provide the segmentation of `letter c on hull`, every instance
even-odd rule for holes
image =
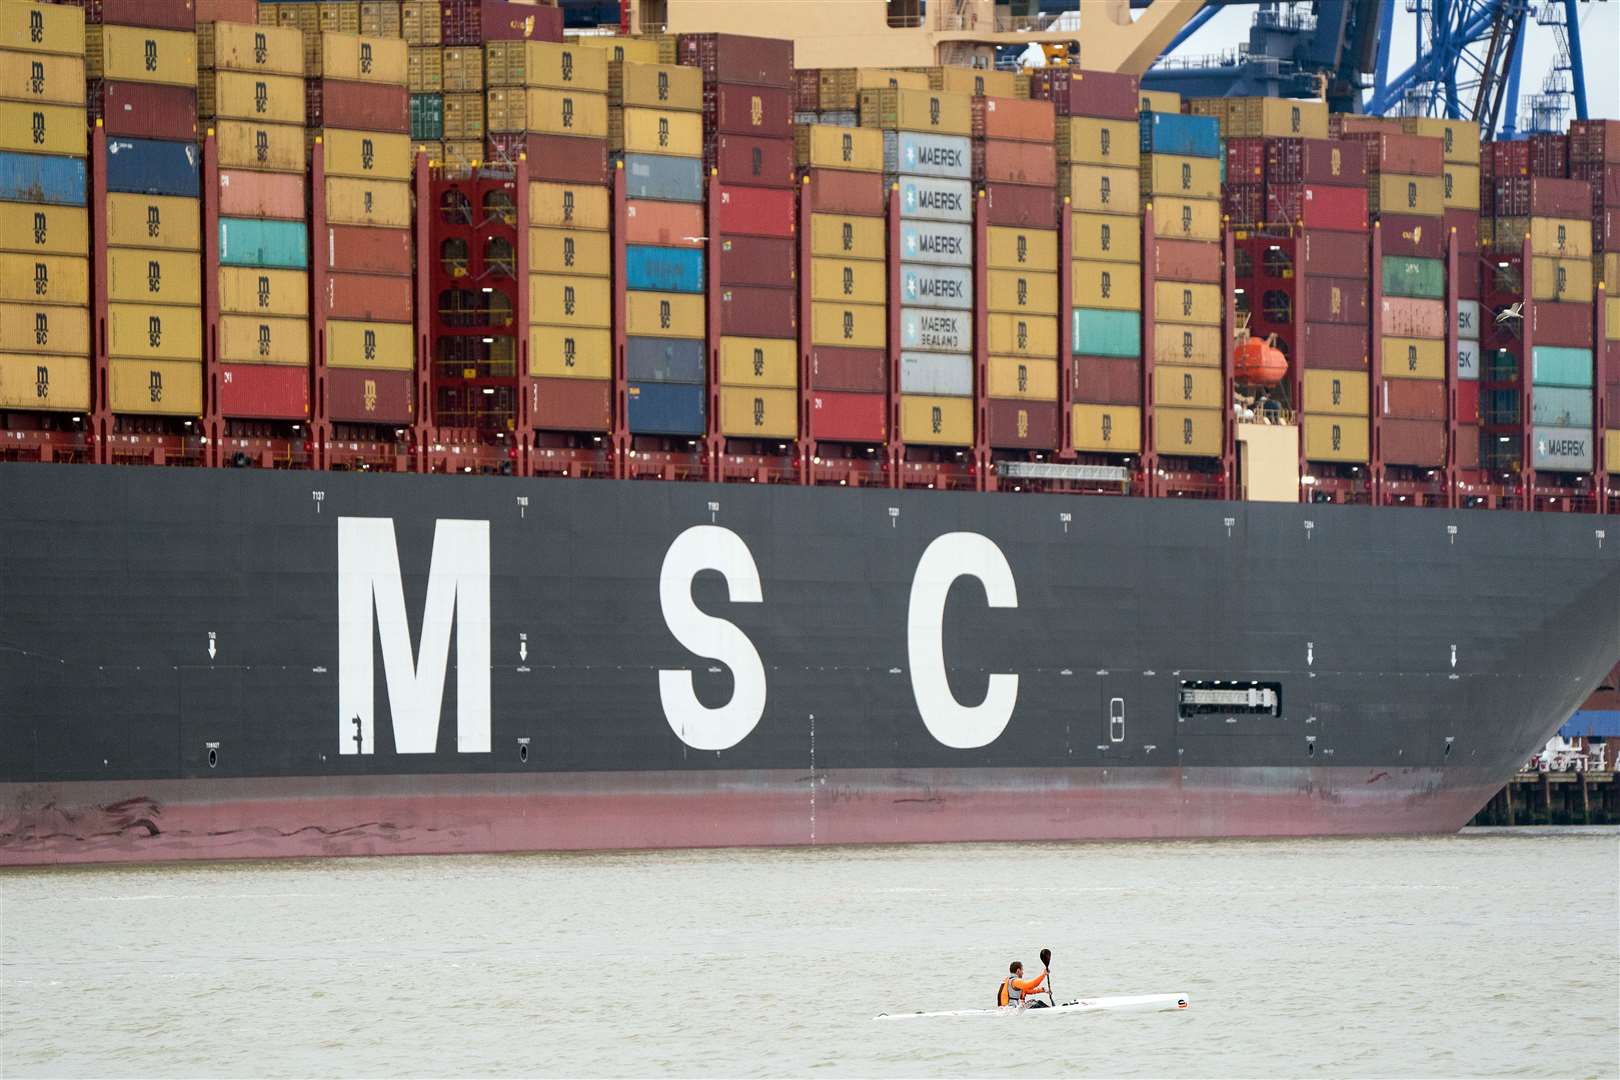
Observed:
[[[973,576],[982,582],[990,608],[1015,608],[1018,604],[1013,574],[1001,550],[990,539],[977,533],[959,532],[941,535],[928,546],[918,564],[911,589],[908,618],[908,649],[912,686],[918,710],[928,731],[942,744],[959,750],[984,747],[998,738],[1010,720],[1017,699],[1018,675],[999,673],[989,675],[986,697],[978,706],[964,706],[954,698],[949,686],[943,646],[944,607],[952,584],[960,577]]]

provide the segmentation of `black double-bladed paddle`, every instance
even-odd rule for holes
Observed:
[[[1052,981],[1050,973],[1050,963],[1052,954],[1050,948],[1043,948],[1040,953],[1040,958],[1047,976],[1047,992],[1050,1004],[1055,1008],[1055,997],[1052,990]]]

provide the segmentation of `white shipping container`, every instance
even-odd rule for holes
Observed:
[[[973,195],[971,183],[963,180],[920,177],[902,175],[898,179],[902,219],[918,219],[971,222],[973,211]]]
[[[973,275],[971,269],[902,263],[900,267],[900,292],[902,304],[908,306],[956,309],[970,309],[974,301]]]
[[[1457,351],[1457,379],[1462,380],[1475,381],[1480,378],[1481,349],[1477,340],[1459,340]]]
[[[1461,340],[1479,341],[1481,332],[1481,313],[1480,302],[1473,300],[1458,300],[1457,337]]]
[[[970,312],[902,308],[900,321],[902,349],[948,352],[968,352],[973,346],[973,320]]]
[[[970,179],[972,174],[972,143],[969,137],[906,132],[885,131],[883,135],[884,145],[884,172],[890,175],[900,173],[918,176]]]
[[[900,253],[903,261],[971,267],[973,255],[973,229],[970,225],[925,221],[906,221],[901,223]]]
[[[901,352],[901,389],[903,393],[945,396],[971,396],[973,391],[973,363],[970,355],[916,352]]]
[[[1532,466],[1538,470],[1576,472],[1590,472],[1593,465],[1593,435],[1591,429],[1552,427],[1533,427],[1532,432]]]

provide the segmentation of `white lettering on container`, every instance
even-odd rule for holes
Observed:
[[[1017,608],[1016,582],[1004,554],[990,539],[977,533],[957,532],[940,535],[926,548],[914,574],[908,612],[908,655],[913,692],[921,718],[931,734],[944,745],[960,749],[983,747],[998,738],[1009,722],[1016,702],[1019,677],[1015,674],[991,673],[984,700],[978,706],[964,706],[954,698],[949,686],[943,644],[944,611],[950,588],[962,576],[976,577],[982,584],[991,608]]]

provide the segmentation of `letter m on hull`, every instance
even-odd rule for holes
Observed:
[[[338,739],[341,754],[374,753],[375,678],[374,628],[378,630],[395,745],[399,753],[432,753],[436,751],[452,627],[456,630],[457,749],[465,753],[489,752],[491,731],[489,522],[441,519],[436,525],[421,625],[420,647],[413,653],[392,518],[339,518],[339,699]]]

